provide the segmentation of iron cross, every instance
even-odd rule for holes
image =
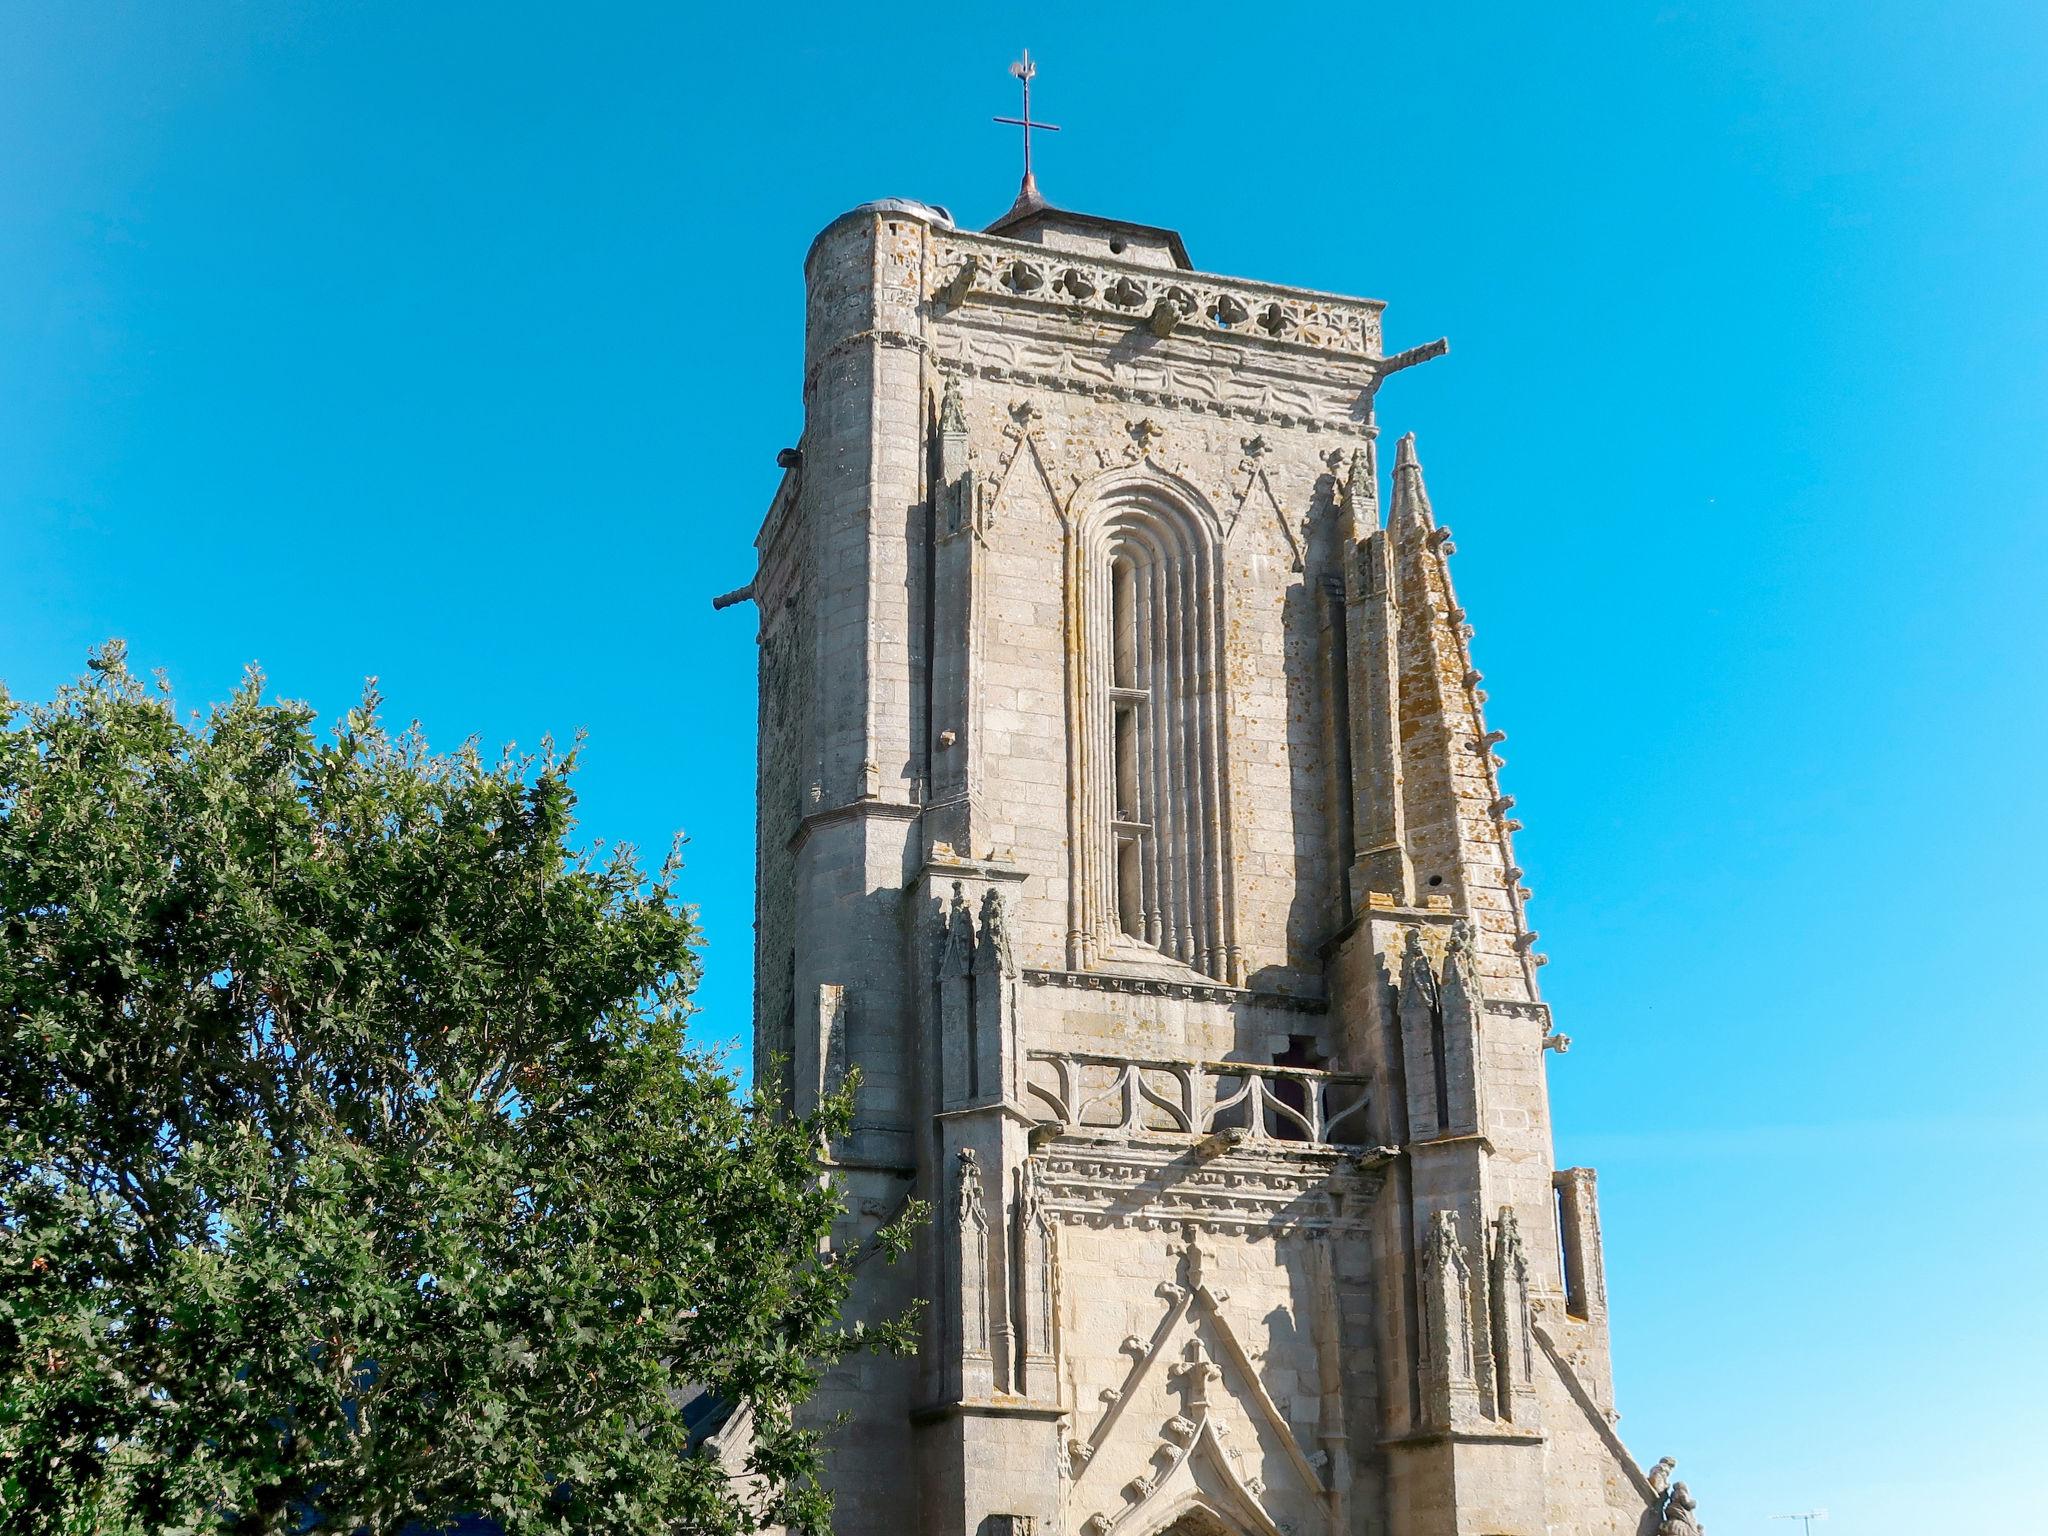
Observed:
[[[1037,72],[1036,65],[1030,61],[1028,49],[1023,51],[1021,58],[1010,66],[1010,73],[1022,83],[1022,117],[998,116],[992,120],[1000,124],[1020,126],[1023,135],[1024,179],[1028,185],[1033,182],[1031,134],[1033,130],[1060,131],[1058,125],[1033,120],[1030,111],[1031,82]]]

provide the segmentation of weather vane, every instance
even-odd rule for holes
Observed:
[[[1022,89],[1022,117],[997,116],[993,119],[996,123],[1021,127],[1023,140],[1023,187],[1020,197],[1036,193],[1032,165],[1032,130],[1060,131],[1058,125],[1036,121],[1031,116],[1030,104],[1031,82],[1037,71],[1037,66],[1031,62],[1027,48],[1018,61],[1011,63],[1010,73],[1020,81]]]

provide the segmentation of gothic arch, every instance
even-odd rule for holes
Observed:
[[[1077,485],[1068,500],[1067,516],[1084,526],[1120,504],[1170,506],[1174,514],[1201,523],[1210,542],[1220,547],[1226,533],[1224,519],[1209,498],[1192,482],[1147,460],[1140,463],[1109,469]]]
[[[1228,715],[1221,521],[1205,497],[1182,480],[1148,464],[1109,472],[1077,491],[1067,523],[1067,587],[1070,810],[1069,965],[1081,970],[1101,964],[1162,962],[1239,985],[1244,969],[1236,939],[1228,781]]]
[[[1248,1536],[1238,1526],[1216,1510],[1209,1501],[1197,1494],[1190,1494],[1160,1518],[1151,1529],[1151,1536]]]
[[[1205,1416],[1192,1443],[1154,1491],[1117,1526],[1115,1536],[1122,1536],[1123,1528],[1153,1536],[1286,1536],[1278,1524],[1233,1470],[1212,1423]],[[1199,1477],[1197,1467],[1207,1467],[1208,1476]]]

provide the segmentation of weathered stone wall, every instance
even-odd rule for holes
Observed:
[[[839,1243],[854,1247],[915,1194],[935,1209],[915,1260],[863,1269],[856,1312],[930,1303],[919,1360],[852,1359],[831,1371],[816,1412],[850,1417],[834,1444],[841,1531],[955,1533],[1150,1536],[1182,1516],[1244,1532],[1635,1533],[1654,1497],[1612,1431],[1605,1305],[1589,1174],[1555,1175],[1544,1068],[1552,1040],[1467,622],[1411,442],[1400,446],[1381,523],[1373,398],[1388,374],[1430,352],[1384,356],[1378,304],[1185,271],[1170,233],[1027,209],[998,236],[966,234],[919,204],[878,204],[834,221],[807,258],[806,435],[761,539],[762,704],[757,1006],[760,1052],[789,1054],[788,1092],[800,1109],[852,1068],[863,1076],[858,1128],[833,1154],[851,1198]],[[1112,561],[1149,548],[1146,686],[1123,678]]]
[[[802,558],[808,537],[793,471],[778,494],[759,541],[760,565],[754,588],[759,618],[759,677],[756,870],[755,1056],[757,1077],[779,1067],[782,1091],[793,1092],[796,1010],[794,991],[794,858],[788,846],[802,817],[815,756],[815,730],[812,714],[814,665],[812,615]]]

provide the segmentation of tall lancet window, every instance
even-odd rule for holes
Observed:
[[[1078,963],[1170,960],[1217,979],[1240,982],[1229,864],[1219,556],[1211,522],[1164,488],[1138,482],[1118,488],[1084,525],[1076,554],[1081,666],[1076,863]]]

